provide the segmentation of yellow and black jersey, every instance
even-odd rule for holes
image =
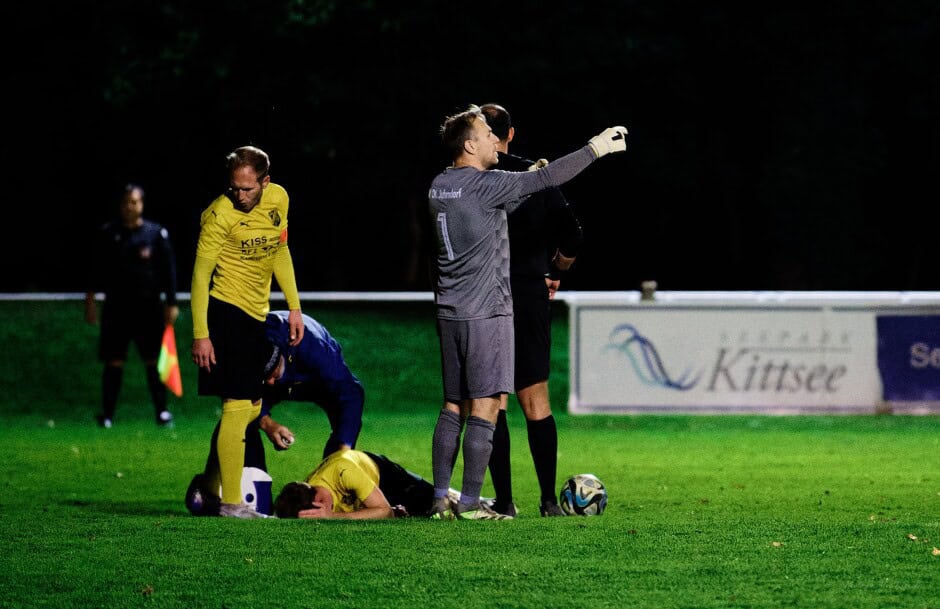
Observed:
[[[257,205],[247,212],[238,209],[227,195],[222,195],[212,202],[202,214],[200,234],[196,253],[197,267],[194,271],[193,291],[194,305],[201,299],[205,283],[197,276],[201,269],[212,268],[211,285],[208,295],[238,307],[253,318],[263,322],[269,310],[272,274],[278,274],[278,269],[286,267],[289,272],[289,285],[280,285],[290,300],[296,300],[296,286],[293,280],[293,270],[287,247],[289,198],[285,188],[270,182]],[[197,338],[208,334],[200,311],[194,306],[194,329]],[[293,303],[292,308],[299,308],[299,303]]]
[[[333,498],[333,511],[349,513],[363,508],[363,502],[379,485],[380,480],[378,466],[366,453],[356,450],[341,450],[330,454],[305,481],[312,486],[319,486],[328,488]]]

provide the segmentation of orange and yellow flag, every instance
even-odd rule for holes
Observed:
[[[177,353],[174,326],[171,324],[166,326],[163,336],[160,353],[157,366],[161,381],[178,397],[182,397],[182,383]]]

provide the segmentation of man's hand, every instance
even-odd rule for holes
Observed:
[[[299,309],[291,309],[288,316],[288,320],[290,332],[290,346],[297,346],[302,340],[304,332],[304,327],[302,314]]]
[[[560,288],[560,280],[559,276],[561,272],[566,271],[572,266],[576,258],[564,256],[559,249],[557,249],[550,263],[550,269],[545,278],[546,284],[549,294],[549,300],[554,300],[557,292]]]
[[[600,134],[592,138],[588,142],[597,159],[607,154],[626,151],[626,141],[627,129],[622,126],[615,126],[605,130]]]
[[[259,426],[266,433],[276,450],[286,450],[294,443],[295,439],[294,434],[285,426],[274,420],[269,415],[265,415],[260,421]]]
[[[89,324],[97,324],[97,306],[94,293],[90,292],[86,294],[85,303],[85,315],[84,313],[85,321]]]
[[[179,315],[179,309],[177,305],[170,306],[164,306],[164,317],[165,325],[173,325],[177,319]]]
[[[528,171],[534,171],[539,169],[548,165],[548,159],[540,158],[528,167]]]
[[[211,372],[211,366],[216,364],[216,360],[212,343],[210,338],[206,337],[193,340],[192,350],[191,350],[193,362],[199,367]]]
[[[560,280],[547,277],[545,279],[548,290],[549,296],[549,300],[554,300],[557,292],[560,286]]]
[[[318,504],[314,503],[310,509],[302,510],[298,511],[297,518],[313,519],[322,519],[331,518],[335,515],[332,510],[329,510]]]

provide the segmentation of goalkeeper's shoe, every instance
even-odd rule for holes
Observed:
[[[434,499],[431,510],[430,519],[435,520],[455,520],[453,505],[449,497],[439,497]]]
[[[458,505],[455,517],[459,520],[510,520],[514,517],[505,514],[501,514],[483,505],[479,502],[469,505]]]

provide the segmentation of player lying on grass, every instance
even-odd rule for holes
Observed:
[[[341,450],[327,456],[303,482],[291,482],[285,485],[274,502],[274,514],[280,518],[313,518],[380,519],[406,516],[429,517],[434,499],[434,485],[384,456],[357,450]],[[451,489],[452,496],[456,491]]]
[[[261,414],[246,429],[244,467],[267,471],[264,446],[259,431],[263,431],[277,450],[286,450],[294,441],[294,435],[290,429],[274,420],[270,415],[272,407],[282,401],[311,401],[324,409],[331,426],[331,433],[323,449],[323,457],[343,448],[354,448],[362,425],[362,415],[365,396],[361,383],[348,367],[344,360],[341,347],[322,324],[303,314],[304,332],[302,341],[295,347],[290,346],[290,327],[288,321],[288,311],[272,311],[266,317],[266,334],[271,350],[265,372]],[[206,515],[213,514],[213,498],[219,483],[219,464],[216,439],[220,429],[218,424],[212,437],[208,459],[203,473],[194,478],[187,493],[187,506],[191,512]],[[197,488],[206,500],[198,510],[194,511],[190,496]]]

